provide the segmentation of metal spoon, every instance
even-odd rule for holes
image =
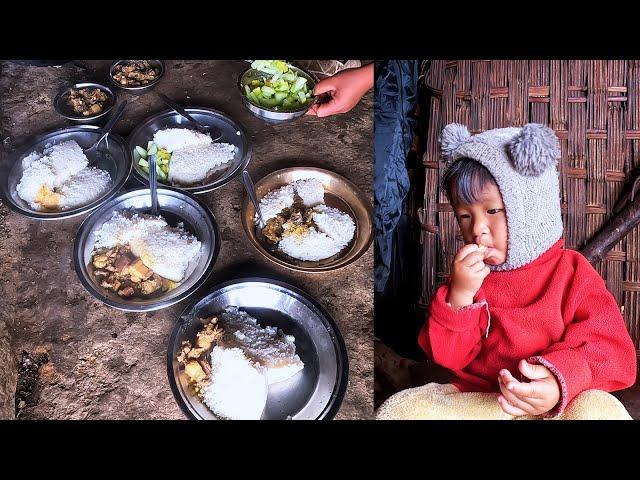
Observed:
[[[128,102],[125,100],[120,104],[103,129],[105,133],[90,147],[84,152],[89,160],[89,165],[93,165],[102,153],[98,147],[102,140],[106,139],[113,128],[119,120],[124,112]]]
[[[206,126],[201,124],[194,119],[191,115],[186,112],[184,108],[179,105],[162,93],[156,92],[157,94],[164,103],[174,110],[193,124],[198,131],[205,134],[209,134],[214,141],[219,140],[222,136],[221,130],[214,126]]]
[[[259,227],[262,228],[265,226],[265,223],[262,216],[259,203],[256,196],[255,191],[254,185],[252,181],[248,171],[246,169],[242,171],[242,177],[244,186],[250,199],[253,204],[255,209],[258,216],[259,223]]]
[[[150,155],[146,158],[149,164],[149,180],[151,199],[151,214],[154,216],[158,216],[159,214],[157,191],[157,182],[156,159],[156,155]]]

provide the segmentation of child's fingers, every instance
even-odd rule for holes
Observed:
[[[506,369],[501,369],[503,370],[500,370],[499,374],[502,380],[505,385],[510,383],[511,382],[520,383],[510,372],[510,371]]]
[[[465,245],[458,251],[454,257],[453,261],[456,262],[460,262],[466,258],[470,253],[477,252],[478,248],[479,247],[475,244],[469,244]]]
[[[511,405],[503,396],[499,396],[498,399],[499,404],[504,412],[511,415],[516,416],[524,416],[528,414],[524,411]]]
[[[534,382],[526,383],[521,382],[519,383],[510,383],[507,385],[507,389],[515,394],[520,398],[524,397],[528,399],[540,399],[544,398],[544,393],[541,389],[540,382]]]
[[[535,411],[536,405],[532,404],[527,398],[521,398],[507,387],[502,381],[503,380],[499,379],[499,384],[500,390],[505,399],[513,406],[527,412],[531,414]]]
[[[550,374],[550,371],[542,365],[531,364],[524,359],[520,361],[518,366],[521,373],[526,377],[532,380],[541,379],[547,378]]]
[[[481,270],[483,277],[483,279],[487,277],[491,271],[488,265],[485,264],[483,268]]]
[[[460,262],[465,266],[470,267],[478,263],[483,263],[484,258],[484,254],[480,252],[473,252],[469,254]]]
[[[473,273],[478,273],[483,272],[486,268],[488,271],[488,267],[484,262],[480,261],[475,264],[469,267],[469,270]]]

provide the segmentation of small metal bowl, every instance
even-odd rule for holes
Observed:
[[[156,80],[146,85],[134,87],[125,87],[118,83],[113,77],[116,66],[121,65],[125,65],[133,61],[131,60],[118,60],[112,64],[109,70],[109,79],[113,85],[134,95],[139,95],[145,93],[154,88],[164,75],[165,71],[165,64],[163,60],[147,60],[153,68],[160,68],[160,72]]]
[[[288,380],[270,385],[266,404],[261,420],[327,420],[333,418],[339,409],[345,393],[348,381],[348,359],[346,346],[339,330],[332,318],[318,303],[301,290],[282,282],[265,278],[243,278],[221,284],[213,288],[212,292],[184,311],[174,328],[169,341],[167,355],[167,373],[175,399],[188,419],[213,420],[218,419],[193,392],[188,383],[184,370],[176,358],[185,339],[194,343],[197,333],[203,325],[200,319],[219,313],[229,306],[236,306],[256,318],[261,326],[274,326],[295,337],[296,352],[304,364],[304,369]]]
[[[190,296],[205,282],[212,270],[220,249],[220,239],[217,224],[211,211],[199,200],[193,196],[169,187],[162,187],[157,190],[160,213],[171,227],[182,222],[186,231],[193,233],[202,244],[202,253],[197,265],[191,273],[178,287],[157,297],[146,299],[138,298],[126,299],[102,287],[89,270],[91,256],[95,242],[95,231],[111,218],[113,212],[130,209],[149,214],[152,206],[149,188],[140,188],[122,194],[106,203],[86,219],[81,225],[75,239],[73,250],[73,259],[76,272],[82,284],[93,296],[109,306],[122,310],[139,312],[156,310],[168,307]]]
[[[85,125],[78,125],[39,135],[30,142],[25,147],[20,149],[17,155],[11,159],[12,163],[9,172],[0,172],[0,186],[3,196],[11,208],[21,214],[31,218],[42,220],[58,220],[84,214],[98,207],[116,195],[126,182],[131,172],[132,157],[123,139],[114,133],[110,133],[107,141],[102,142],[107,148],[108,155],[96,159],[92,166],[103,169],[110,174],[112,181],[111,188],[99,198],[86,205],[68,210],[52,211],[41,211],[32,209],[29,204],[19,197],[16,188],[22,177],[23,173],[22,159],[34,151],[42,152],[47,144],[58,144],[68,140],[75,140],[83,150],[89,149],[104,133],[104,129],[97,126]],[[89,163],[95,159],[89,158]]]
[[[95,124],[101,121],[112,109],[115,104],[116,97],[113,91],[106,86],[96,83],[87,82],[74,84],[70,87],[66,87],[60,91],[54,100],[54,109],[62,116],[73,123],[78,124]],[[98,114],[90,116],[84,116],[74,112],[68,102],[71,89],[78,90],[83,88],[89,88],[93,89],[98,88],[107,95],[107,99],[102,111]]]
[[[283,267],[293,270],[312,273],[332,271],[350,264],[358,259],[367,251],[373,240],[373,210],[368,199],[354,184],[343,177],[331,171],[313,167],[293,167],[276,171],[259,180],[255,185],[256,195],[258,202],[269,192],[300,179],[316,178],[323,184],[325,191],[325,204],[338,209],[350,215],[356,226],[353,239],[342,251],[332,257],[317,261],[302,261],[288,256],[263,242],[257,233],[254,220],[255,214],[255,208],[246,194],[242,206],[241,219],[246,235],[254,247],[267,259]]]
[[[312,95],[311,100],[303,109],[291,111],[279,111],[254,104],[247,98],[244,86],[250,83],[253,79],[263,78],[269,75],[250,67],[241,73],[238,80],[238,86],[242,99],[244,105],[256,116],[269,123],[281,123],[291,121],[305,114],[317,100],[317,96]],[[294,66],[290,66],[291,70],[306,78],[308,87],[312,92],[317,80],[313,75],[302,69]]]

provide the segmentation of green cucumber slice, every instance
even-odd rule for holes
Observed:
[[[146,159],[147,157],[147,151],[143,148],[139,146],[136,146],[136,151],[140,156],[142,158]]]

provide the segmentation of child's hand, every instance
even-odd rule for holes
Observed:
[[[500,370],[498,379],[502,395],[497,398],[502,410],[513,416],[534,415],[540,415],[554,408],[560,399],[560,388],[554,375],[546,366],[531,364],[524,359],[519,362],[519,369],[524,376],[531,380],[530,382],[518,382],[507,369]]]
[[[459,308],[473,304],[474,297],[480,288],[484,279],[490,272],[489,268],[483,261],[486,252],[478,252],[478,246],[474,244],[469,244],[462,247],[457,253],[452,263],[450,288],[447,301],[454,308]]]

